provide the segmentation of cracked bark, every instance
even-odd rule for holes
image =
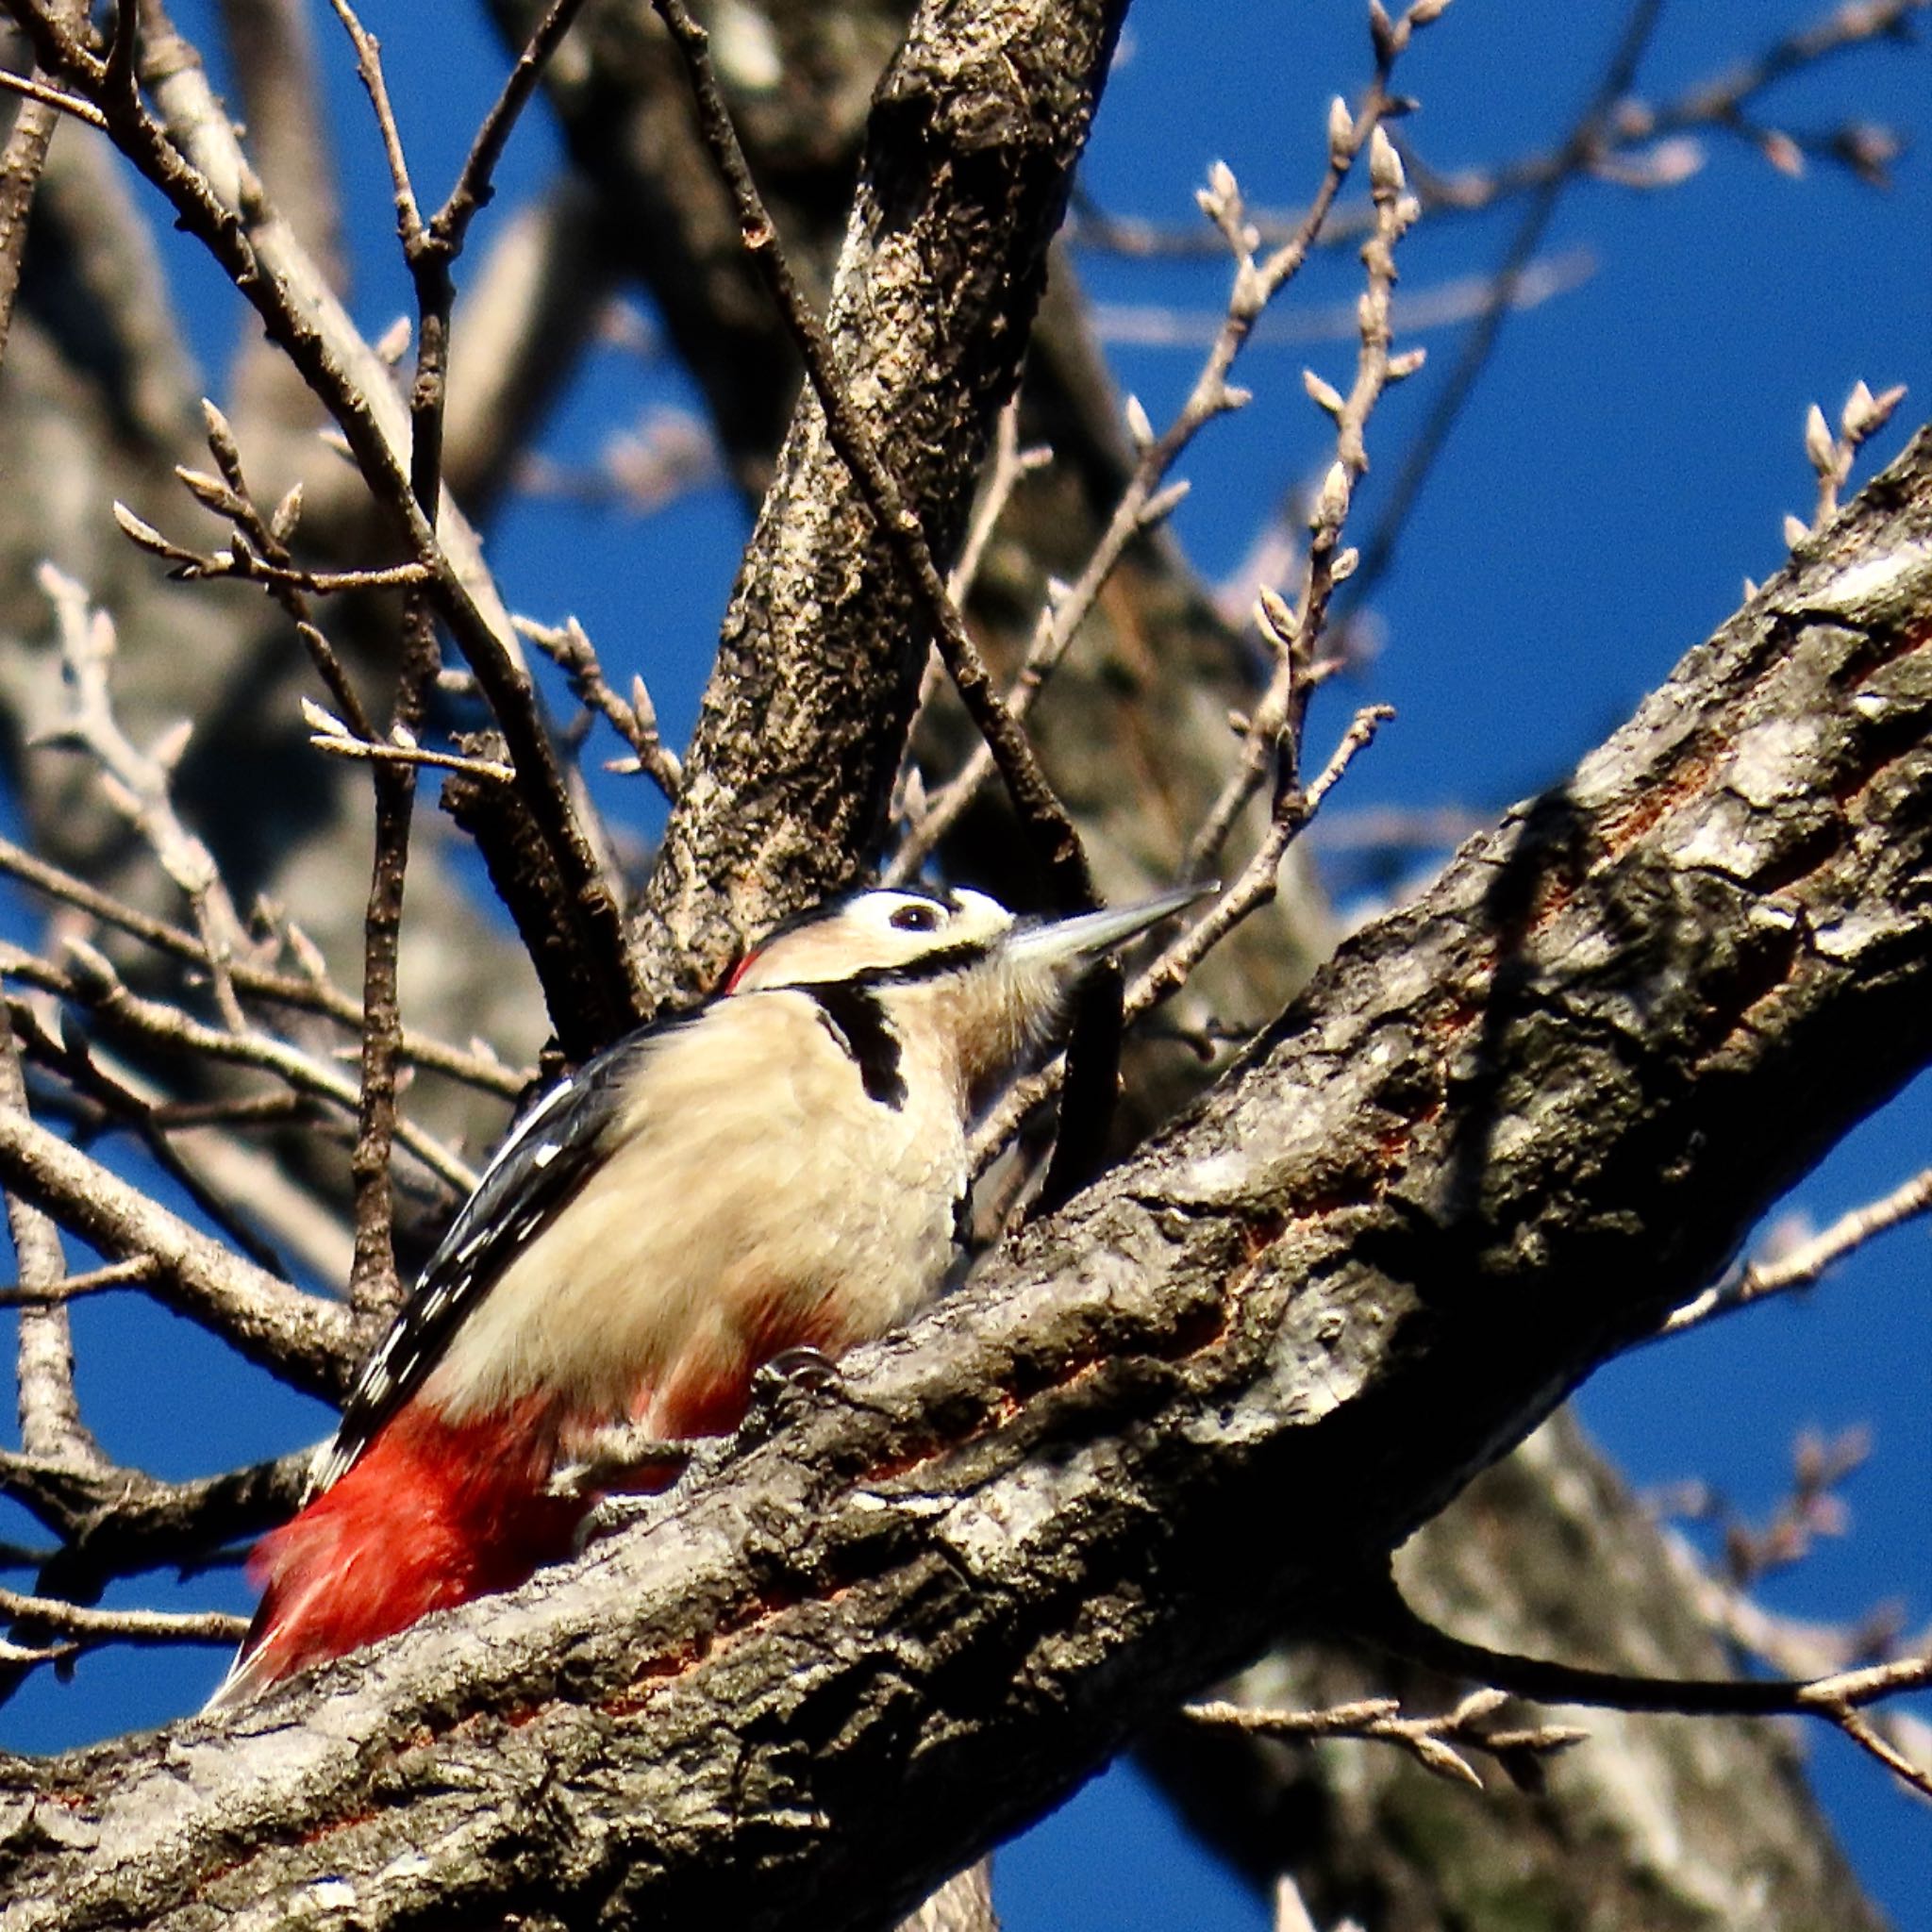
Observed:
[[[1932,435],[1926,434],[1570,777],[1469,844],[1424,899],[1358,934],[1205,1102],[907,1333],[855,1356],[838,1390],[778,1389],[725,1467],[657,1519],[515,1593],[426,1624],[223,1723],[196,1720],[39,1764],[0,1764],[0,1879],[7,1927],[276,1925],[308,1910],[367,1927],[487,1911],[534,1924],[880,1925],[1277,1630],[1333,1621],[1349,1573],[1382,1557],[1548,1412],[1577,1379],[1710,1277],[1769,1199],[1932,1055]]]
[[[848,395],[865,413],[938,557],[949,556],[993,418],[1011,391],[1071,179],[1105,76],[1124,1],[975,0],[975,5],[921,8],[874,99],[868,146],[825,320]],[[817,404],[808,397],[795,415],[742,565],[675,808],[645,900],[640,943],[649,949],[662,925],[686,939],[684,958],[649,960],[654,993],[707,987],[751,935],[849,881],[862,855],[877,845],[928,639],[891,553],[831,448]]]

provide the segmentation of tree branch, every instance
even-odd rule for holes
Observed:
[[[878,447],[893,451],[899,491],[938,558],[949,555],[967,510],[970,482],[1013,382],[1043,280],[1046,254],[1109,61],[1124,0],[976,0],[956,7],[926,0],[876,95],[858,190],[824,325],[849,402]],[[847,882],[878,844],[924,660],[926,634],[895,552],[848,475],[815,400],[797,413],[725,618],[721,652],[638,933],[655,993],[708,987],[749,935]]]
[[[20,1926],[185,1924],[320,1883],[352,1886],[364,1924],[399,1924],[430,1895],[476,1912],[537,1887],[558,1915],[659,1924],[721,1914],[746,1927],[880,1924],[1066,1790],[1143,1725],[1279,1629],[1346,1614],[1333,1584],[1380,1558],[1602,1358],[1650,1332],[1820,1150],[1932,1057],[1932,433],[1925,436],[1563,783],[1469,845],[1427,895],[1357,935],[1194,1114],[995,1259],[979,1280],[901,1336],[854,1355],[831,1388],[774,1387],[722,1470],[584,1563],[425,1625],[229,1719],[0,1770],[0,1790],[58,1807],[67,1830],[0,1844],[0,1874]],[[1762,1121],[1799,1124],[1767,1160]],[[1289,1495],[1292,1532],[1257,1541]]]

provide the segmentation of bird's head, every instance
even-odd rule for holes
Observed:
[[[786,988],[848,988],[847,996],[870,1001],[902,1042],[922,1032],[952,1058],[971,1100],[1054,1034],[1080,978],[1110,952],[1195,899],[1204,888],[1174,889],[1133,905],[1060,918],[1018,917],[987,894],[969,890],[883,889],[858,891],[778,928],[739,965],[727,987],[735,994]]]

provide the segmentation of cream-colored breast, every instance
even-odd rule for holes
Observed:
[[[891,1328],[939,1288],[951,1257],[955,1203],[966,1182],[966,1152],[952,1081],[941,1069],[901,1060],[907,1092],[897,1108],[866,1095],[858,1069],[808,993],[780,991],[737,995],[696,1024],[650,1041],[631,1100],[605,1137],[613,1150],[563,1211],[509,1267],[455,1336],[424,1393],[454,1416],[492,1409],[543,1388],[583,1411],[627,1413],[669,1378],[762,1358],[797,1338],[834,1350]]]

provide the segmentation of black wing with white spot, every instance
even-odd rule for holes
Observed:
[[[677,1020],[626,1037],[553,1088],[525,1115],[500,1147],[431,1258],[383,1341],[362,1368],[343,1410],[337,1435],[311,1477],[309,1495],[320,1494],[345,1474],[391,1419],[405,1406],[440,1361],[451,1338],[517,1256],[550,1224],[608,1157],[602,1138],[619,1108],[626,1076],[656,1038],[689,1021]]]

